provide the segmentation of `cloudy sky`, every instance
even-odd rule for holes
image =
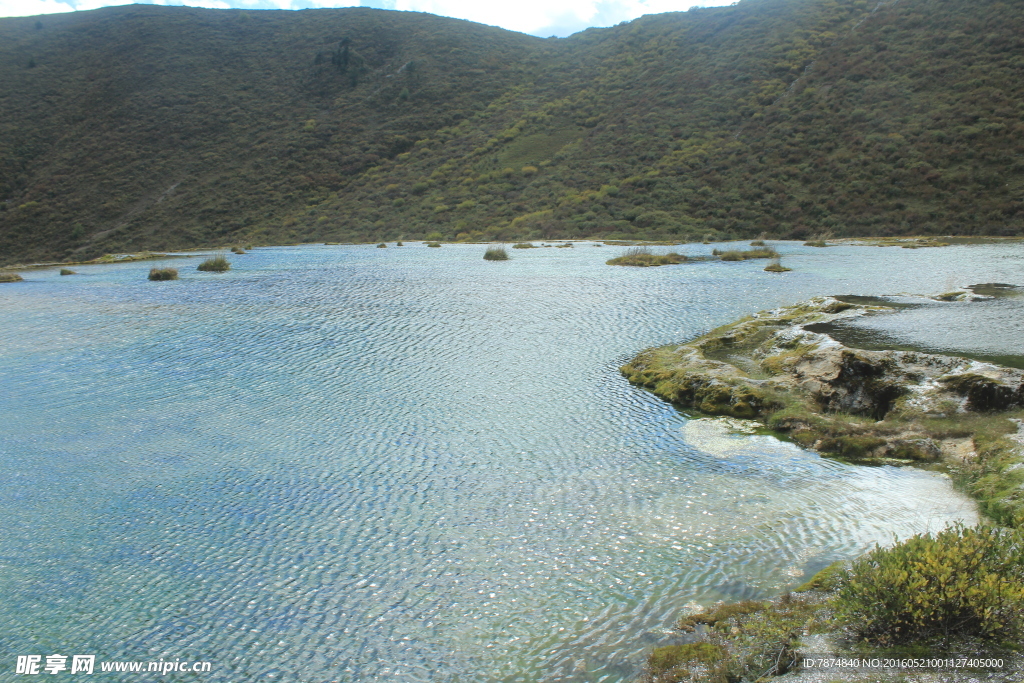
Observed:
[[[732,4],[733,0],[441,0],[154,0],[151,4],[180,5],[223,9],[232,8],[255,9],[299,9],[331,7],[363,6],[397,10],[416,11],[469,20],[544,37],[554,35],[562,37],[592,26],[609,26],[647,14],[686,10],[692,6],[716,6]],[[129,4],[129,0],[0,0],[0,17],[23,16],[94,9],[110,5]]]

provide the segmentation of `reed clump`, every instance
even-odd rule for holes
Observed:
[[[0,283],[4,283],[17,282],[23,281],[23,278],[17,273],[12,273],[8,272],[6,273],[0,273]]]
[[[725,250],[713,249],[713,255],[718,256],[724,261],[741,261],[766,258],[771,259],[777,259],[781,255],[772,247],[765,246],[746,250],[731,249]]]
[[[377,248],[387,248],[387,244],[382,242],[382,243],[377,244]]]
[[[534,244],[527,242],[521,242],[514,244],[512,248],[517,249],[523,249],[538,248]]]
[[[770,264],[763,269],[767,272],[779,273],[786,272],[790,272],[792,269],[781,265],[781,264],[778,258],[772,260]]]
[[[829,246],[827,242],[833,236],[833,232],[824,232],[812,236],[811,239],[804,243],[804,246],[821,247],[825,247]]]
[[[218,256],[205,260],[197,266],[197,270],[209,272],[224,272],[230,269],[230,262],[222,255],[218,255]]]
[[[506,250],[503,246],[498,246],[496,247],[489,247],[485,252],[483,257],[485,260],[496,261],[500,261],[509,260],[509,256]]]
[[[238,255],[245,254],[246,252],[243,248],[239,246],[236,246],[231,248],[231,252]]]
[[[70,269],[65,268],[61,268],[63,269],[60,269],[60,275],[63,276],[76,274],[76,272]]]
[[[178,279],[178,271],[173,268],[154,268],[156,267],[150,269],[148,277],[149,281],[161,281],[174,280]]]
[[[441,246],[440,242],[439,242],[433,241],[435,242],[428,242],[425,246],[433,248],[437,248],[441,247]]]
[[[606,261],[606,265],[614,265],[644,267],[678,264],[688,260],[687,256],[672,252],[665,254],[654,254],[649,247],[631,247],[621,256]]]

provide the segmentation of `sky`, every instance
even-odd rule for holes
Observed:
[[[395,10],[426,12],[438,15],[463,19],[542,37],[556,36],[563,37],[590,27],[610,26],[648,14],[687,10],[692,6],[718,6],[732,4],[734,0],[349,0],[155,0],[149,4],[180,5],[221,9],[300,9],[361,6]],[[131,4],[128,0],[0,0],[0,17],[25,16],[87,10],[113,5]]]

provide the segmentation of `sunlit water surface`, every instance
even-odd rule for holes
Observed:
[[[765,274],[762,262],[707,262],[643,270],[603,265],[623,248],[579,244],[573,249],[514,250],[510,262],[484,262],[481,246],[315,246],[261,249],[235,258],[228,274],[198,274],[194,259],[77,268],[79,275],[60,277],[55,270],[25,271],[26,282],[0,286],[0,401],[3,486],[0,490],[0,680],[11,680],[16,654],[95,654],[99,660],[209,659],[213,674],[166,675],[163,680],[246,681],[625,681],[635,675],[645,653],[687,604],[771,596],[835,559],[852,557],[877,543],[977,517],[944,476],[914,469],[855,467],[831,461],[769,436],[738,433],[717,420],[693,420],[622,379],[616,368],[644,347],[684,340],[746,314],[822,294],[936,293],[974,282],[1024,283],[1018,246],[967,246],[913,251],[862,247],[807,248],[782,244],[792,274]],[[1021,309],[1003,300],[998,325],[971,334],[989,352],[1020,353]],[[153,264],[178,267],[181,281],[148,283],[145,276]]]

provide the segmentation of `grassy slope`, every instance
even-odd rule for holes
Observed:
[[[906,0],[878,5],[860,0],[746,0],[735,6],[659,15],[558,40],[544,40],[457,20],[360,8],[286,13],[133,6],[37,18],[0,19],[0,261],[94,256],[105,251],[262,241],[381,239],[399,237],[538,239],[578,236],[672,238],[770,234],[802,237],[825,229],[844,234],[964,233],[1019,234],[1024,228],[1020,191],[1024,182],[1023,6],[986,0]],[[345,38],[349,52],[344,70],[336,63]]]

